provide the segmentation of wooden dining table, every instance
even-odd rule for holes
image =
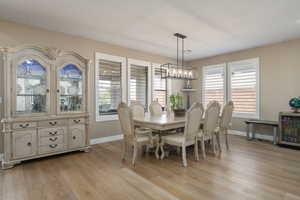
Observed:
[[[137,126],[148,128],[159,131],[165,131],[173,129],[182,128],[185,126],[185,117],[174,117],[174,115],[169,115],[165,112],[162,112],[164,113],[160,116],[151,116],[150,113],[146,113],[144,118],[135,118],[134,121],[134,125]]]

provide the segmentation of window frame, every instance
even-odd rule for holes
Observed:
[[[239,64],[250,63],[254,65],[256,70],[256,113],[254,114],[249,114],[239,113],[233,112],[233,117],[236,118],[245,118],[260,119],[261,113],[261,107],[260,109],[261,101],[261,97],[260,90],[261,92],[260,69],[260,59],[261,58],[257,57],[256,58],[246,59],[230,62],[212,65],[207,65],[202,67],[202,82],[201,80],[202,85],[201,98],[203,104],[205,101],[205,91],[204,93],[205,81],[204,77],[205,73],[205,70],[215,68],[223,67],[224,71],[224,104],[225,104],[231,100],[231,80],[232,68],[236,67],[240,68]]]
[[[208,65],[203,67],[202,70],[202,89],[201,93],[202,97],[202,103],[205,103],[205,80],[204,75],[205,77],[205,71],[221,68],[223,69],[224,77],[223,84],[224,98],[223,96],[224,102],[224,106],[227,102],[227,71],[227,67],[226,63],[220,63],[222,64]]]
[[[156,63],[152,63],[152,83],[151,81],[152,89],[152,95],[151,102],[156,100],[153,99],[154,93],[154,83],[155,73],[155,69],[161,69],[161,65],[163,64]],[[171,84],[172,84],[170,79],[166,79],[166,108],[169,104],[169,98],[168,98],[171,93],[172,93],[171,90]]]
[[[251,114],[239,113],[233,112],[233,117],[238,118],[247,118],[260,119],[260,83],[260,62],[258,57],[256,58],[248,59],[231,62],[228,62],[227,66],[228,74],[228,84],[227,82],[228,88],[228,101],[232,100],[231,99],[231,80],[232,72],[234,69],[235,68],[241,68],[244,66],[239,66],[237,65],[242,65],[245,63],[251,63],[254,67],[256,70],[256,112],[255,114]]]
[[[147,101],[148,105],[146,109],[148,112],[148,108],[149,106],[152,101],[152,67],[151,62],[140,60],[128,58],[127,61],[127,101],[129,105],[131,104],[130,99],[130,82],[131,70],[131,66],[132,64],[137,66],[141,66],[145,67],[145,65],[148,69],[147,70],[147,76],[148,74],[147,81],[148,81],[147,86]]]
[[[104,115],[103,116],[99,115],[99,109],[98,96],[100,95],[98,89],[97,78],[98,73],[99,75],[100,65],[99,60],[104,60],[121,63],[121,81],[120,85],[122,97],[121,96],[121,101],[126,103],[127,102],[126,93],[127,89],[126,78],[126,72],[127,74],[126,67],[126,57],[116,56],[108,54],[96,52],[95,59],[95,107],[96,105],[95,114],[95,118],[97,122],[108,121],[118,120],[118,114]]]

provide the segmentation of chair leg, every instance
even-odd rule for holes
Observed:
[[[205,145],[205,140],[204,136],[202,136],[201,145],[203,158],[206,159]]]
[[[135,165],[135,163],[138,151],[138,144],[136,143],[134,143],[134,147],[133,145],[134,148],[133,151],[133,155],[132,164]]]
[[[123,144],[122,154],[122,160],[124,161],[126,159],[127,149],[127,143],[124,139],[123,142],[122,146]]]
[[[211,138],[212,142],[212,146],[214,155],[216,155],[215,142],[214,136],[213,134]]]
[[[220,153],[222,152],[220,141],[220,132],[217,132],[215,133],[218,147],[219,154]]]
[[[186,167],[187,167],[186,153],[186,149],[185,145],[182,145],[182,154],[183,166]]]
[[[164,159],[165,153],[163,148],[164,144],[164,141],[161,141],[160,147],[161,151],[161,160]]]
[[[223,131],[225,132],[224,136],[225,134],[225,138],[226,146],[227,150],[229,150],[229,146],[228,135],[228,131],[227,130]]]
[[[156,146],[155,155],[158,160],[159,158],[159,153],[160,143],[158,142]]]
[[[199,155],[198,146],[198,142],[197,138],[196,138],[194,146],[194,150],[195,156],[196,161],[199,161]]]

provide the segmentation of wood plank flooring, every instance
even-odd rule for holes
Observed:
[[[139,157],[137,164],[134,168],[129,162],[121,163],[121,142],[116,142],[94,145],[90,153],[74,153],[26,162],[12,169],[0,171],[0,200],[7,200],[124,200],[168,200],[175,200],[179,199],[186,200],[208,200],[212,199],[229,200],[255,200],[259,199],[268,200],[300,200],[300,151],[277,147],[268,142],[254,141],[248,141],[243,137],[231,136],[231,150],[227,152],[223,146],[223,154],[218,158],[209,153],[206,159],[195,163],[193,153],[188,153],[188,168],[181,167],[181,156],[172,155],[164,160],[156,160],[154,155]]]

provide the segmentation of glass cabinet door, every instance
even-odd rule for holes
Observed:
[[[83,75],[82,71],[75,65],[73,64],[69,64],[59,69],[58,74],[58,92],[59,96],[58,98],[59,104],[59,108],[58,108],[60,112],[79,112],[83,110],[83,100],[84,96],[83,91]]]
[[[49,92],[47,82],[47,72],[46,68],[37,61],[33,59],[28,59],[16,67],[16,83],[15,87],[16,91],[16,114],[24,114],[43,113],[47,112],[47,93]]]

